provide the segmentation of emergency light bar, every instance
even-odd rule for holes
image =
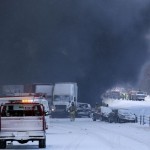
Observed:
[[[25,99],[24,100],[23,98],[22,103],[29,103],[33,102],[33,100]]]
[[[44,98],[46,97],[39,96],[35,95],[37,96],[33,95],[35,96],[8,96],[0,97],[0,105],[6,103],[18,103],[16,102],[21,103],[32,103],[36,102],[37,98],[39,100]]]

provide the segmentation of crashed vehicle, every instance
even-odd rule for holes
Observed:
[[[93,113],[92,117],[93,121],[99,120],[102,121],[107,121],[111,123],[113,122],[117,123],[118,121],[118,123],[133,122],[137,122],[137,118],[135,114],[134,114],[128,109],[122,109],[124,108],[117,109],[113,109],[109,107],[108,107],[103,106],[99,107],[99,109],[96,109]]]
[[[137,122],[137,118],[135,114],[132,113],[129,109],[125,109],[121,108],[122,109],[114,109],[113,112],[114,113],[113,116],[113,122],[120,122],[118,123],[125,122]]]
[[[77,107],[76,116],[79,117],[91,117],[91,105],[87,103],[83,103],[79,102],[77,103]]]
[[[96,108],[92,115],[93,122],[94,121],[98,120],[103,121],[107,121],[111,123],[112,121],[113,123],[114,117],[114,113],[110,107],[100,106],[97,110]]]

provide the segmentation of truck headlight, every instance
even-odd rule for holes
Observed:
[[[55,108],[50,109],[53,111],[55,111]]]

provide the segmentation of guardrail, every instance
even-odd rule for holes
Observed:
[[[150,126],[150,116],[142,115],[144,116],[140,115],[142,116],[137,116],[137,122],[141,125],[146,125]]]

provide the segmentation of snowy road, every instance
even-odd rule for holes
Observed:
[[[50,119],[49,130],[48,128],[47,135],[47,142],[46,140],[47,145],[46,150],[101,150],[142,150],[149,150],[150,148],[150,127],[142,126],[138,124],[132,123],[121,123],[123,124],[113,123],[112,124],[105,122],[101,122],[99,121],[93,122],[91,118],[79,118],[81,119],[76,119],[76,121],[74,122],[70,122],[69,119]],[[38,144],[37,142],[29,143],[22,145],[21,145],[16,142],[12,145],[8,145],[6,149],[27,149],[29,150],[34,149],[38,149]]]

